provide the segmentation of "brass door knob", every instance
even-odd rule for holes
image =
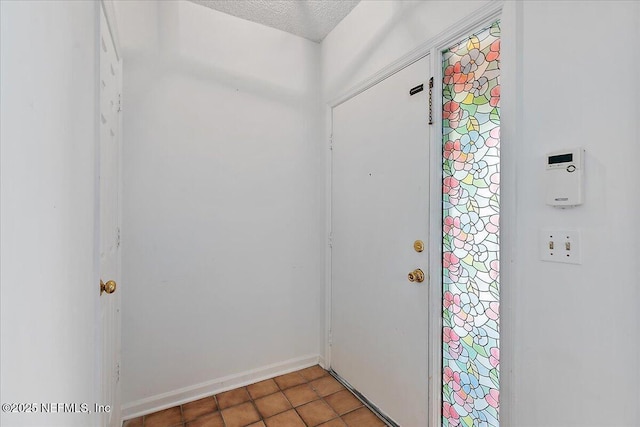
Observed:
[[[425,277],[424,272],[420,269],[415,269],[415,270],[409,273],[408,276],[408,280],[411,282],[416,282],[420,283],[424,281]]]
[[[117,286],[116,282],[112,280],[110,280],[105,283],[104,284],[102,280],[100,280],[100,295],[102,295],[104,291],[108,294],[112,294],[116,290]]]

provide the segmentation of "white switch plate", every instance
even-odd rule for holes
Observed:
[[[542,229],[540,232],[540,259],[544,261],[575,264],[581,264],[581,255],[580,232],[576,230],[548,229]]]

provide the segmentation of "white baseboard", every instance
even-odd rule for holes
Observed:
[[[325,358],[323,356],[319,356],[318,359],[318,363],[323,369],[328,370],[329,370],[329,366],[328,368]]]
[[[309,355],[298,358],[288,360],[239,373],[219,378],[135,401],[122,406],[122,419],[125,420],[148,414],[172,407],[215,394],[251,384],[260,381],[319,364],[323,365],[324,359],[318,355]]]

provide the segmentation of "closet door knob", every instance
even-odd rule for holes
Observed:
[[[116,291],[117,286],[116,282],[112,280],[110,280],[105,283],[104,284],[102,280],[100,280],[100,295],[102,295],[105,291],[107,294],[111,294]]]

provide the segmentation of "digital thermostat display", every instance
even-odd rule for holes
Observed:
[[[573,161],[573,156],[572,152],[567,154],[555,155],[549,157],[549,164],[553,164],[571,162]]]
[[[581,148],[570,149],[557,151],[546,154],[546,171],[545,176],[546,186],[546,203],[551,206],[563,208],[581,205],[583,203],[584,191],[583,186],[584,164],[584,150]]]

